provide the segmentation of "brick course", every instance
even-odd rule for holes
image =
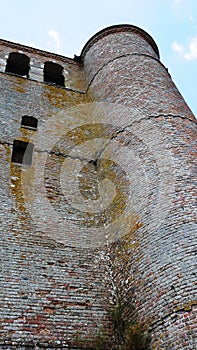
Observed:
[[[111,337],[111,326],[108,313],[111,292],[108,288],[108,281],[105,239],[109,236],[115,239],[128,233],[135,220],[141,223],[131,238],[133,245],[129,253],[132,260],[131,275],[133,279],[134,303],[140,319],[148,324],[152,338],[151,349],[194,350],[197,345],[196,304],[196,264],[195,187],[194,183],[195,165],[196,119],[174,84],[167,70],[160,62],[157,46],[149,35],[136,27],[124,25],[108,28],[94,36],[84,47],[79,62],[66,58],[2,40],[0,44],[0,158],[1,168],[0,209],[2,271],[0,301],[0,349],[92,349],[94,336],[104,327],[107,334]],[[29,79],[5,73],[6,57],[13,51],[22,52],[30,57],[30,72]],[[26,167],[10,162],[14,139],[35,143],[32,167]],[[65,88],[43,83],[43,63],[49,59],[63,66],[65,77]],[[38,130],[25,129],[20,126],[23,114],[38,118]]]

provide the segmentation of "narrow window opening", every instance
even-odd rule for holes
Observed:
[[[5,72],[8,73],[12,73],[20,76],[24,76],[29,77],[29,68],[30,70],[29,61],[30,61],[29,57],[24,54],[19,53],[15,52],[11,52],[13,53],[10,53],[8,58],[6,67]]]
[[[60,65],[56,63],[52,62],[45,62],[44,69],[44,81],[47,82],[55,84],[61,86],[65,86],[64,84],[63,67]]]
[[[22,115],[21,126],[22,127],[30,129],[37,130],[38,122],[37,118],[30,116],[24,115],[23,117]]]
[[[32,164],[32,160],[33,154],[34,144],[26,142],[19,140],[14,140],[13,146],[12,157],[11,161],[15,163],[27,165],[31,165]]]

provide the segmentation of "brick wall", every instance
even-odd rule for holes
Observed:
[[[45,219],[43,215],[33,217],[30,207],[35,203],[39,212],[43,209],[42,203],[38,204],[40,194],[46,191],[37,171],[38,162],[42,166],[51,149],[47,144],[57,126],[61,131],[61,126],[55,117],[63,110],[63,116],[60,121],[67,127],[66,109],[83,102],[85,98],[83,93],[53,86],[42,82],[2,73],[0,75],[1,83],[0,87],[1,123],[0,159],[1,165],[0,212],[1,234],[1,269],[0,318],[0,348],[8,349],[39,348],[44,349],[61,348],[88,348],[92,338],[105,323],[108,330],[108,317],[106,311],[108,303],[104,280],[105,271],[103,265],[99,269],[100,259],[100,251],[94,247],[90,249],[78,243],[83,234],[83,226],[79,224],[75,231],[65,233],[73,236],[73,240],[63,237],[64,232],[59,232],[58,225],[54,226],[50,221],[50,210]],[[32,167],[26,167],[11,162],[13,143],[14,139],[35,143]],[[21,127],[21,120],[23,115],[35,116],[38,120],[38,131]],[[52,174],[60,163],[58,154],[52,160],[48,159],[48,165],[53,162]],[[50,195],[55,197],[53,181],[51,177],[49,185],[53,190]],[[78,68],[74,62],[71,70],[73,75]],[[25,185],[30,192],[30,198],[25,196]],[[23,180],[23,176],[27,172],[28,179]],[[46,222],[45,230],[42,225],[42,220]],[[52,201],[46,195],[47,201]]]
[[[157,46],[149,35],[136,27],[124,25],[103,30],[90,39],[82,51],[82,64],[66,58],[3,41],[0,47],[0,156],[1,168],[0,209],[2,274],[0,300],[0,349],[52,348],[86,349],[94,348],[93,339],[100,329],[105,329],[106,334],[111,334],[108,310],[112,298],[114,282],[109,272],[109,257],[105,251],[110,249],[110,244],[130,233],[130,249],[128,253],[132,260],[130,288],[134,291],[133,299],[139,318],[148,324],[152,335],[152,349],[196,349],[196,303],[194,185],[195,118],[172,81],[167,69],[160,63]],[[24,52],[30,59],[29,79],[5,73],[6,60],[9,52]],[[11,162],[14,139],[34,143],[33,161],[31,167]],[[64,68],[65,88],[43,83],[43,63],[49,60],[58,63]],[[38,130],[21,127],[21,119],[24,114],[38,118]],[[124,284],[123,275],[118,275],[118,280]]]
[[[118,109],[125,111],[115,116],[114,124],[119,117],[119,123],[125,119],[125,114],[128,119],[127,126],[121,129],[116,139],[120,146],[126,146],[125,155],[121,154],[122,164],[129,175],[130,185],[128,196],[132,209],[139,218],[143,226],[136,234],[137,245],[130,252],[133,263],[133,285],[135,289],[135,302],[141,318],[150,324],[152,329],[152,349],[195,349],[197,345],[196,330],[196,277],[195,234],[196,230],[195,217],[194,156],[195,152],[196,126],[195,118],[174,84],[166,68],[160,63],[151,42],[144,37],[142,31],[137,33],[130,27],[125,34],[119,27],[111,32],[107,32],[105,36],[97,34],[85,50],[83,60],[89,88],[95,99],[107,105],[116,104]],[[125,224],[121,222],[120,226]]]

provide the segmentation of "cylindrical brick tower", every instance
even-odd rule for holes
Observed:
[[[128,191],[128,200],[131,210],[138,216],[142,226],[136,233],[137,247],[130,252],[133,263],[132,271],[135,289],[135,302],[140,318],[148,322],[152,329],[152,349],[197,349],[196,306],[196,262],[195,249],[196,239],[194,187],[195,137],[196,123],[195,118],[176,87],[164,65],[160,62],[158,49],[152,38],[141,29],[130,25],[117,25],[105,29],[99,32],[89,40],[83,49],[81,54],[88,85],[88,90],[97,102],[108,105],[117,106],[121,118],[127,117],[127,124],[122,127],[113,138],[128,150],[122,163],[129,177],[131,187]],[[120,226],[124,226],[124,222],[120,222]]]

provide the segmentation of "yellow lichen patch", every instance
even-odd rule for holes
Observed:
[[[115,282],[117,290],[121,289],[120,295],[124,290],[124,293],[127,293],[127,289],[129,290],[131,286],[128,281],[132,282],[131,266],[133,263],[133,257],[136,251],[139,247],[138,233],[137,231],[142,224],[140,224],[136,215],[131,215],[131,217],[123,218],[123,221],[118,223],[123,226],[125,221],[127,221],[130,223],[130,228],[129,232],[121,236],[109,246],[109,252],[111,259],[112,265],[112,269],[116,271],[116,277]],[[123,287],[124,284],[124,289]]]
[[[10,146],[5,144],[4,147],[6,154],[6,159],[9,163],[10,162],[11,156],[11,151]]]
[[[74,71],[72,66],[72,82],[70,78],[69,80],[69,84],[73,89],[73,86],[76,90],[83,91],[86,89],[86,83],[84,71],[82,67],[80,67],[75,70]]]
[[[96,169],[93,163],[87,163],[82,169],[80,173],[79,184],[80,193],[85,197],[83,198],[89,198],[92,200],[96,200],[99,198],[98,183],[98,178]]]
[[[46,159],[39,160],[36,155],[36,183],[39,177],[43,179],[40,189],[34,182],[34,165],[31,166],[31,170],[25,178],[23,175],[24,183],[21,183],[21,173],[18,174],[18,183],[13,185],[12,190],[15,196],[19,211],[24,212],[26,208],[31,208],[31,200],[34,207],[43,200],[46,205],[46,218],[48,204],[57,216],[58,225],[61,220],[70,221],[72,225],[79,225],[88,237],[94,234],[94,229],[100,228],[99,237],[106,243],[105,236],[108,235],[109,241],[112,242],[136,229],[139,218],[134,218],[134,214],[130,214],[131,210],[129,202],[130,185],[128,176],[123,166],[113,160],[113,142],[108,152],[102,153],[116,136],[120,126],[107,123],[107,113],[104,106],[93,102],[91,95],[82,94],[47,84],[42,85],[41,99],[49,108],[44,118],[44,123],[40,124],[38,132],[22,128],[20,140],[33,143],[37,153],[46,155]],[[65,170],[65,178],[71,182],[76,179],[78,186],[75,192],[79,191],[79,198],[73,200],[67,190],[69,189],[67,180],[65,188],[67,192],[63,191],[61,180],[62,169]],[[95,163],[90,163],[83,151],[83,145],[94,141],[96,145],[93,153],[96,158],[88,158]],[[11,173],[19,172],[20,165],[12,165]],[[128,249],[137,249],[138,243],[133,240]],[[37,200],[33,194],[35,186],[38,191]],[[24,184],[28,192],[24,202]],[[78,159],[78,166],[75,170],[74,159]],[[88,148],[92,148],[91,143],[84,149],[88,152]],[[90,201],[97,202],[93,209]],[[78,152],[81,146],[81,159]],[[41,166],[44,172],[38,172]],[[66,168],[67,160],[71,160]],[[81,165],[83,168],[80,174]],[[79,165],[82,158],[83,162]]]
[[[150,339],[148,327],[145,323],[140,322],[138,318],[134,303],[134,290],[135,278],[132,274],[133,261],[136,249],[138,249],[139,243],[137,237],[137,231],[142,225],[136,215],[131,214],[120,222],[120,225],[124,225],[124,222],[130,225],[130,231],[111,244],[107,246],[106,254],[108,257],[107,261],[108,271],[108,284],[109,292],[112,292],[112,299],[113,303],[109,308],[109,314],[112,324],[113,336],[110,336],[110,342],[105,336],[105,331],[101,336],[98,349],[108,348],[112,349],[118,345],[120,349],[133,349],[146,350],[150,349],[151,337]]]
[[[68,108],[84,102],[84,97],[85,95],[81,93],[71,91],[66,89],[60,88],[47,84],[43,86],[43,97],[46,98],[49,103],[51,107],[60,108]]]
[[[19,211],[24,213],[25,212],[25,208],[24,203],[22,190],[21,181],[21,173],[22,167],[19,165],[14,163],[10,163],[10,175],[11,187],[11,191],[14,197],[17,208]]]
[[[28,216],[28,211],[26,207],[26,201],[24,197],[23,188],[23,182],[22,177],[24,172],[28,170],[28,166],[22,165],[17,164],[10,162],[10,174],[11,190],[16,206],[17,210],[18,220],[19,220],[24,223],[24,225],[28,226],[27,220],[29,215]],[[34,177],[34,167],[32,166],[30,171],[28,171],[28,175],[26,178],[26,182],[25,187],[29,189],[29,192],[32,192]]]
[[[25,93],[26,91],[26,90],[23,86],[14,84],[13,86],[15,91],[19,92],[20,93]]]
[[[24,141],[28,142],[29,140],[29,138],[33,138],[35,133],[35,130],[27,129],[29,128],[20,127],[20,131],[22,135],[20,138],[17,139],[19,139],[23,141]]]
[[[14,80],[15,82],[12,87],[14,91],[21,93],[23,93],[27,92],[27,91],[29,84],[28,80],[25,78],[14,76],[15,80]]]

